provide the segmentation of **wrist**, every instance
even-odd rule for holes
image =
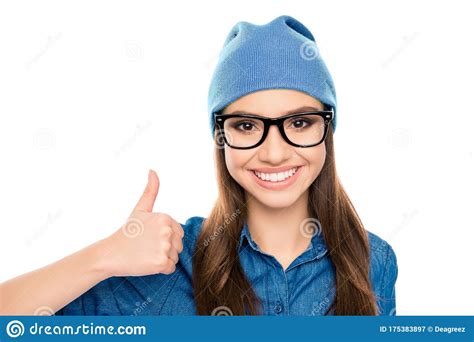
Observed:
[[[110,249],[107,238],[104,239],[100,240],[90,246],[90,250],[92,257],[91,267],[91,271],[102,280],[106,279],[115,275],[112,266],[111,260],[113,256]]]

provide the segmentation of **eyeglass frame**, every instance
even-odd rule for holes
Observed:
[[[260,146],[265,140],[272,125],[277,125],[280,134],[287,143],[295,147],[305,148],[317,146],[325,141],[327,135],[329,124],[334,118],[334,110],[331,106],[330,110],[316,111],[311,111],[289,114],[275,118],[264,117],[253,114],[230,114],[214,113],[214,121],[219,130],[218,134],[222,134],[224,142],[230,147],[236,149],[251,149]],[[282,125],[285,120],[292,117],[311,115],[315,114],[321,116],[324,121],[324,132],[321,141],[315,144],[306,145],[302,145],[294,143],[288,138]],[[226,119],[236,117],[249,118],[261,120],[264,124],[264,131],[259,141],[255,144],[249,147],[240,147],[232,146],[227,140],[226,135],[220,132],[225,132],[224,125]]]

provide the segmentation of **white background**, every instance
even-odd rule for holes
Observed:
[[[1,153],[0,184],[0,282],[54,261],[116,231],[127,218],[146,184],[148,167],[157,170],[162,184],[154,210],[168,213],[181,223],[191,216],[207,216],[217,193],[207,110],[207,92],[214,65],[225,38],[232,26],[241,20],[263,25],[283,13],[293,16],[311,29],[335,82],[338,99],[338,126],[334,137],[339,176],[367,229],[390,242],[398,256],[397,313],[401,315],[474,315],[473,274],[473,189],[474,161],[472,85],[474,60],[472,10],[466,1],[400,1],[269,1],[190,1],[120,1],[44,2],[5,1],[0,4],[0,145]]]

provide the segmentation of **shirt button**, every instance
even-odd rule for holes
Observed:
[[[274,310],[278,315],[282,310],[282,306],[280,302],[278,301],[274,308]]]

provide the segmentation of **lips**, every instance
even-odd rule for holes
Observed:
[[[256,175],[255,171],[250,170],[252,176],[256,183],[261,187],[268,190],[283,190],[290,187],[291,185],[295,183],[299,176],[301,172],[302,167],[300,166],[296,168],[296,172],[291,176],[281,181],[277,181],[273,182],[269,180],[263,180]],[[291,170],[291,168],[286,167],[284,168],[279,168],[280,172],[286,171],[287,170]],[[276,170],[278,169],[273,169]]]
[[[285,166],[277,168],[264,168],[254,169],[251,171],[255,171],[263,173],[275,173],[284,172],[290,170],[294,168],[300,167],[302,165],[288,165],[290,166]]]
[[[259,178],[265,181],[278,182],[284,181],[288,178],[292,177],[297,170],[297,168],[293,168],[289,170],[284,172],[274,173],[260,173],[262,172],[254,171],[254,172]]]

